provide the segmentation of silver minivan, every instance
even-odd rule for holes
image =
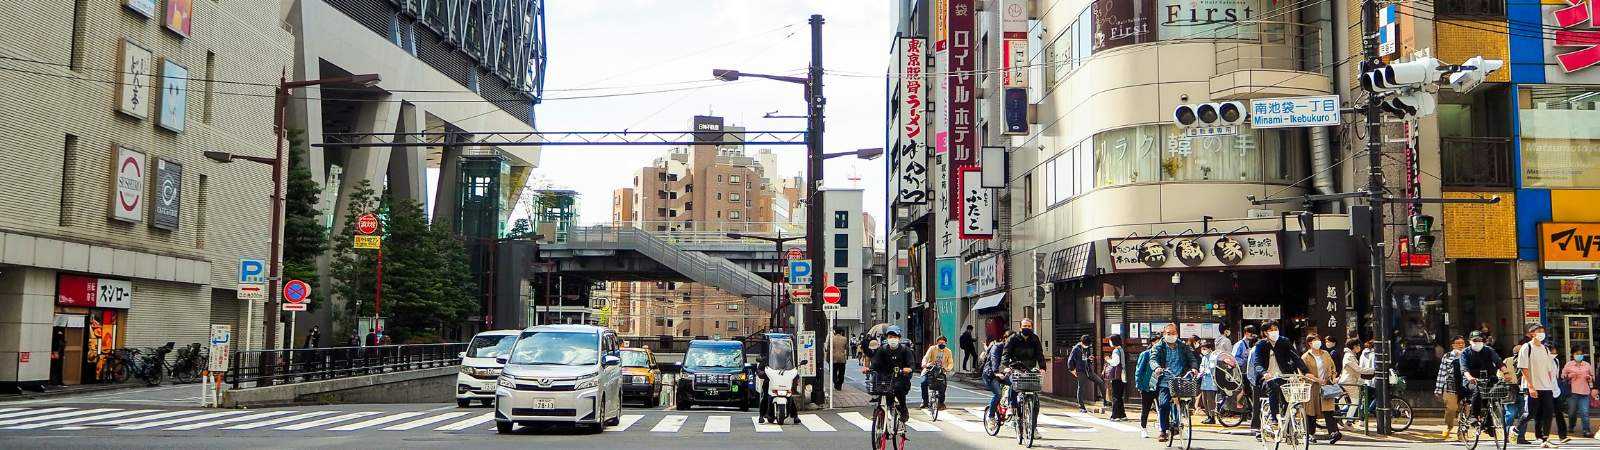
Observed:
[[[596,432],[602,432],[605,426],[620,422],[622,398],[619,341],[615,332],[603,327],[584,325],[541,325],[524,329],[508,354],[496,358],[504,364],[495,392],[495,417],[499,433],[510,433],[516,424],[549,423],[568,423],[587,427]]]

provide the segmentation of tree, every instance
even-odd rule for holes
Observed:
[[[306,160],[308,150],[303,131],[293,129],[289,134],[289,168],[286,185],[283,253],[284,265],[283,274],[286,279],[315,280],[317,276],[316,258],[328,249],[327,242],[320,212],[317,207],[320,199],[321,186],[313,179]],[[307,308],[313,312],[322,302],[312,302]]]
[[[334,311],[334,319],[342,329],[355,331],[357,317],[370,317],[373,312],[373,302],[376,273],[377,252],[373,250],[359,250],[353,248],[353,237],[357,234],[355,228],[356,218],[370,212],[378,215],[381,223],[385,214],[368,180],[363,180],[353,187],[346,209],[346,219],[331,241],[333,253],[329,269],[334,294],[344,302],[343,308]]]

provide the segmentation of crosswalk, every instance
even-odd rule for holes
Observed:
[[[0,408],[0,440],[8,433],[85,430],[93,433],[150,431],[229,432],[247,430],[268,433],[482,432],[494,432],[493,410],[437,408],[417,411],[393,410],[310,410],[126,409],[107,407],[63,407]],[[782,425],[761,423],[754,414],[703,411],[629,410],[622,415],[618,424],[607,428],[606,433],[646,433],[651,435],[694,434],[718,435],[747,432],[764,433],[847,433],[872,430],[871,411],[823,411],[802,413],[792,422]],[[936,421],[923,410],[914,410],[906,425],[910,433],[984,433],[981,408],[953,408],[943,411]],[[1138,427],[1076,413],[1047,412],[1039,417],[1041,431],[1066,433],[1137,433]]]

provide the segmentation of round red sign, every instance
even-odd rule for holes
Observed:
[[[822,294],[824,302],[831,304],[838,304],[841,300],[841,290],[836,286],[830,285],[825,287]]]
[[[365,213],[359,217],[356,223],[356,227],[358,232],[364,235],[368,235],[377,231],[378,225],[377,217],[371,213]]]
[[[304,302],[309,299],[311,292],[308,284],[300,280],[291,280],[284,285],[282,296],[287,302],[294,304],[299,304]]]
[[[803,259],[804,253],[798,248],[789,248],[786,254],[787,259],[794,260]]]

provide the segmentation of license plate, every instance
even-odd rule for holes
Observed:
[[[720,392],[716,389],[708,389],[707,392],[708,395],[718,395]]]
[[[535,399],[533,404],[535,409],[554,409],[554,399]]]

